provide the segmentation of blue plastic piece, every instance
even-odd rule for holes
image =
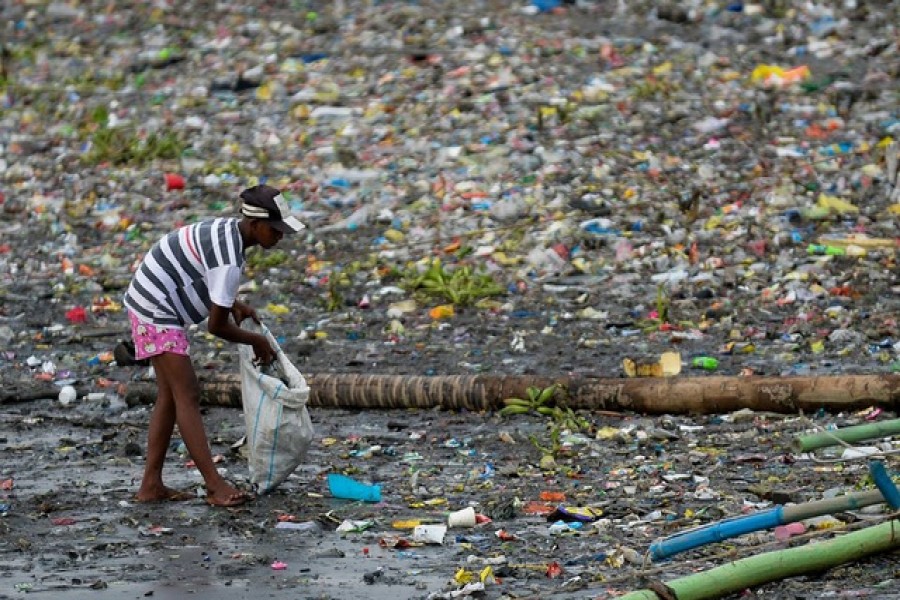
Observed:
[[[309,53],[301,56],[302,63],[308,64],[322,60],[328,58],[328,55],[324,53]]]
[[[721,541],[751,532],[772,528],[783,524],[783,506],[778,506],[774,508],[749,515],[735,517],[683,532],[655,542],[650,547],[651,557],[656,560],[664,559],[676,554],[707,544]]]
[[[622,232],[620,230],[613,228],[603,227],[599,225],[596,221],[592,221],[582,225],[582,229],[588,232],[600,235],[611,234],[618,235]]]
[[[560,7],[562,3],[561,0],[533,0],[532,4],[541,12],[549,12],[556,8]]]
[[[886,470],[884,464],[880,461],[874,460],[869,463],[869,470],[874,482],[888,504],[895,510],[900,509],[900,493]]]
[[[333,497],[337,498],[364,501],[367,502],[381,502],[381,490],[379,485],[370,485],[359,482],[349,477],[339,474],[330,473],[327,477],[330,491]]]

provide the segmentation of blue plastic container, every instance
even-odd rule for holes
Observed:
[[[561,6],[562,3],[561,0],[533,0],[532,4],[541,12],[549,12]]]

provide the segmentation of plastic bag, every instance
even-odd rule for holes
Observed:
[[[288,477],[302,461],[313,439],[314,431],[307,407],[309,388],[304,377],[286,356],[269,330],[247,318],[242,325],[244,329],[265,335],[278,356],[271,366],[260,367],[254,363],[254,351],[251,345],[239,345],[242,399],[247,433],[250,478],[260,494],[272,491]]]

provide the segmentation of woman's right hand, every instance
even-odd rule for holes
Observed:
[[[256,362],[262,365],[269,365],[276,359],[277,353],[270,344],[267,338],[261,334],[257,334],[254,338],[252,344]]]

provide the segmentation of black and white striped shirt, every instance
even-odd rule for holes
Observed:
[[[228,308],[232,306],[237,295],[244,261],[242,240],[238,227],[239,220],[232,218],[217,218],[188,225],[168,234],[156,243],[145,256],[138,268],[125,295],[124,303],[127,308],[135,312],[140,320],[162,327],[181,327],[203,321],[208,315],[212,303]]]

